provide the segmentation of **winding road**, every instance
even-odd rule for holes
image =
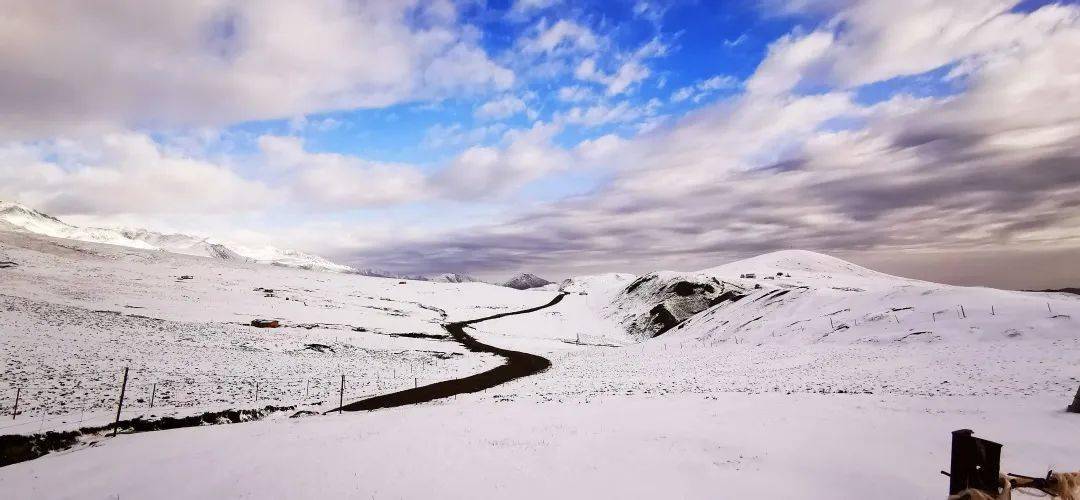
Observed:
[[[460,394],[475,393],[520,378],[542,372],[551,366],[551,361],[538,355],[491,346],[478,341],[464,331],[464,327],[477,323],[509,316],[530,313],[553,306],[561,301],[567,294],[561,293],[547,304],[527,309],[497,314],[481,318],[458,322],[448,323],[443,325],[453,338],[464,346],[470,351],[491,353],[503,357],[505,363],[495,368],[466,377],[453,379],[360,400],[329,411],[363,411],[417,404]]]

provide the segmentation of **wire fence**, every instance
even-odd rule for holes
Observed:
[[[125,369],[61,374],[44,379],[37,385],[2,381],[8,388],[0,404],[0,434],[26,434],[48,430],[57,430],[110,423],[117,419],[122,420],[143,416],[184,416],[210,411],[280,405],[308,406],[324,410],[337,407],[341,399],[346,402],[414,387],[436,381],[411,367],[373,376],[369,373],[348,372],[332,375],[324,374],[308,377],[280,377],[222,373],[190,373],[145,369],[128,369],[125,377]]]

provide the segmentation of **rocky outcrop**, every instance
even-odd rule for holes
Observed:
[[[523,273],[501,284],[504,286],[520,290],[536,288],[550,284],[551,282],[545,279],[529,273]]]

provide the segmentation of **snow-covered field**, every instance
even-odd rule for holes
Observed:
[[[865,395],[724,394],[710,397],[682,394],[659,396],[620,396],[541,403],[502,400],[456,401],[365,413],[182,429],[120,436],[93,448],[60,453],[0,469],[0,487],[13,498],[261,498],[702,498],[925,499],[944,498],[948,480],[937,472],[949,466],[948,432],[964,426],[1004,443],[1003,470],[1033,473],[1076,466],[1080,419],[1060,412],[1051,397],[948,398]]]
[[[124,367],[130,367],[126,418],[142,414],[166,415],[269,404],[310,404],[337,400],[341,375],[346,375],[346,394],[355,397],[473,373],[499,364],[493,356],[466,352],[439,326],[447,319],[466,319],[535,305],[551,298],[551,293],[525,292],[479,283],[449,284],[396,280],[282,268],[0,231],[0,260],[17,264],[0,270],[0,350],[3,354],[0,413],[11,415],[16,389],[20,389],[19,418],[0,425],[2,432],[23,432],[72,427],[111,418]],[[253,318],[278,319],[282,328],[262,329],[249,326]],[[155,408],[148,407],[154,392]]]
[[[576,277],[559,285],[566,298],[551,308],[474,324],[466,331],[487,344],[546,356],[554,365],[547,371],[476,394],[389,410],[172,430],[99,439],[94,445],[0,468],[0,488],[18,498],[420,497],[785,498],[942,498],[947,480],[936,471],[948,467],[948,432],[962,427],[1005,444],[1004,470],[1032,474],[1080,468],[1080,416],[1063,412],[1080,383],[1080,301],[1075,296],[956,287],[888,276],[819,254],[792,250],[695,272]],[[0,260],[17,264],[0,269],[0,342],[4,358],[2,411],[9,412],[16,388],[25,388],[20,415],[0,434],[72,427],[88,407],[104,420],[113,406],[120,367],[131,366],[133,411],[148,414],[147,385],[169,396],[153,414],[254,406],[254,382],[260,382],[259,402],[329,408],[342,373],[347,374],[347,400],[414,385],[464,376],[501,364],[500,358],[466,351],[447,337],[440,324],[535,306],[550,301],[556,290],[519,291],[480,283],[445,284],[304,271],[0,231]],[[254,318],[279,319],[282,329],[256,329],[247,324]]]

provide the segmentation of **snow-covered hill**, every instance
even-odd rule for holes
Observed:
[[[1079,300],[1069,294],[1009,291],[976,287],[960,287],[898,277],[867,269],[836,258],[814,252],[793,250],[771,253],[695,272],[660,271],[643,275],[613,294],[599,313],[621,325],[628,335],[638,341],[662,335],[684,339],[762,342],[838,342],[921,341],[928,342],[957,337],[985,340],[1037,337],[1061,338],[1072,335],[1073,319],[1066,311],[1074,310]],[[606,280],[600,278],[574,284],[585,291],[605,287]]]
[[[542,287],[551,283],[553,283],[545,279],[529,273],[522,273],[501,284],[504,286],[520,290]]]
[[[229,260],[248,260],[260,263],[292,268],[336,272],[351,272],[351,267],[337,264],[319,256],[293,250],[276,248],[271,246],[252,248],[215,242],[208,238],[182,234],[165,234],[144,229],[85,228],[69,224],[49,215],[17,203],[0,201],[0,230],[21,231],[47,236],[96,243],[103,243],[149,250],[157,250],[172,253]]]

